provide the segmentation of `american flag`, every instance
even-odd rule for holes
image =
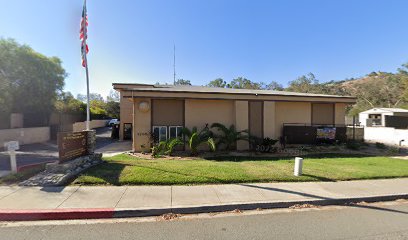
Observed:
[[[90,51],[86,42],[87,38],[87,30],[88,22],[86,6],[86,0],[84,2],[84,4],[82,13],[82,17],[80,25],[80,32],[81,48],[82,62],[82,66],[85,67],[87,66],[87,61],[86,54]]]

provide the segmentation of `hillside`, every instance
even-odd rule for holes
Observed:
[[[322,88],[326,93],[344,95],[351,95],[357,97],[357,102],[353,107],[349,109],[349,114],[352,115],[359,114],[357,113],[374,107],[393,107],[408,108],[408,102],[405,95],[408,79],[408,75],[400,71],[397,73],[373,72],[363,77],[355,79],[335,82],[323,83]]]

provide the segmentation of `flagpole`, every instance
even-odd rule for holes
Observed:
[[[89,78],[88,65],[86,53],[85,52],[86,73],[87,92],[87,110],[86,108],[87,113],[86,130],[89,131],[90,129],[90,103],[89,82]],[[85,47],[86,45],[86,40],[85,42]]]
[[[87,26],[86,28],[87,17],[86,0],[84,0],[85,15],[83,20],[84,22],[84,27],[86,30],[84,33],[83,47],[85,52],[84,57],[85,67],[86,71],[86,75],[87,93],[87,107],[86,111],[87,113],[86,126],[86,130],[89,131],[90,129],[90,102],[89,83],[89,75],[87,57],[87,48],[86,50],[87,44]]]

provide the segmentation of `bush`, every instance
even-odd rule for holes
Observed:
[[[165,141],[162,141],[158,144],[157,145],[152,147],[152,156],[155,158],[157,158],[163,155],[167,155],[171,156],[171,155],[173,152],[175,147],[183,144],[183,141],[179,138],[173,138]]]
[[[377,148],[381,149],[385,149],[388,147],[384,144],[379,142],[376,142],[375,145]]]
[[[349,141],[346,143],[346,147],[349,149],[354,150],[359,150],[361,146],[358,142],[354,141]]]
[[[388,153],[393,155],[394,154],[398,154],[400,151],[400,149],[396,147],[391,147],[388,149]]]
[[[191,153],[189,153],[193,156],[199,155],[198,154],[198,147],[203,144],[204,144],[208,145],[211,150],[211,151],[215,151],[216,147],[216,146],[215,142],[213,138],[213,134],[209,129],[208,124],[200,131],[198,131],[197,127],[193,127],[191,130],[187,128],[183,128],[182,132],[186,138],[188,146],[189,146]]]
[[[252,143],[255,147],[256,151],[265,152],[276,152],[277,148],[273,146],[280,140],[268,138],[270,137],[262,138],[252,137],[251,140]]]
[[[217,146],[224,145],[226,150],[231,150],[235,149],[235,148],[237,141],[243,140],[248,141],[249,139],[248,131],[247,130],[241,131],[237,131],[234,125],[233,124],[228,127],[220,123],[213,123],[210,128],[215,128],[219,130],[222,134],[214,137],[218,138],[217,139]]]

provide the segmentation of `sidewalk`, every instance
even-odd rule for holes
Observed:
[[[171,212],[178,213],[190,213],[224,211],[236,209],[248,209],[286,207],[302,203],[307,203],[323,205],[336,204],[355,201],[369,201],[392,200],[400,198],[408,198],[408,178],[402,179],[372,180],[333,182],[279,183],[241,184],[219,185],[179,186],[86,186],[50,187],[32,187],[0,186],[0,220],[27,220],[50,219],[97,218],[146,216],[158,215]]]

